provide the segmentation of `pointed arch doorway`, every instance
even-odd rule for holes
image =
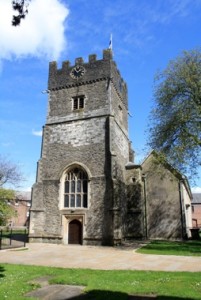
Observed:
[[[73,220],[69,223],[68,236],[68,244],[82,244],[82,223],[79,221],[75,219]]]

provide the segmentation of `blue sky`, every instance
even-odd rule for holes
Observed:
[[[148,122],[148,116],[153,103],[153,83],[156,72],[165,68],[169,60],[173,59],[183,51],[199,47],[201,38],[200,32],[201,24],[201,0],[105,0],[67,0],[63,1],[55,0],[32,0],[29,6],[29,13],[19,27],[11,27],[11,21],[12,17],[11,0],[0,0],[0,154],[6,155],[9,159],[18,164],[27,180],[23,184],[21,189],[29,190],[35,181],[37,161],[40,157],[41,145],[41,131],[46,119],[47,103],[47,95],[41,93],[47,86],[49,61],[57,60],[59,67],[62,61],[70,59],[72,66],[76,57],[83,57],[86,62],[89,54],[97,54],[98,58],[102,59],[102,50],[108,48],[111,32],[113,36],[113,47],[114,57],[122,76],[128,84],[129,110],[132,117],[129,118],[129,135],[136,154],[136,163],[140,162],[146,154],[146,130]],[[201,180],[197,180],[197,191],[201,191]]]

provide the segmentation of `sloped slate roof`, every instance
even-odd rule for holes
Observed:
[[[200,203],[201,205],[201,193],[193,193],[192,205],[193,204],[199,204]]]

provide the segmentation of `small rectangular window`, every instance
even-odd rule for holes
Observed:
[[[121,106],[120,105],[118,106],[119,112],[119,118],[121,122],[123,119],[123,110]]]
[[[75,181],[74,179],[71,183],[71,192],[74,193],[75,193]]]
[[[69,195],[65,195],[64,206],[65,207],[69,207]]]
[[[77,180],[77,192],[79,192],[80,194],[81,190],[81,180]]]
[[[70,206],[71,207],[75,207],[75,195],[73,194],[71,194],[70,199],[71,197]]]
[[[76,200],[77,204],[76,202],[76,207],[81,207],[81,194],[77,194],[77,200],[76,198],[77,202]]]
[[[86,208],[87,208],[87,194],[82,195],[84,196],[83,201],[83,207]]]
[[[85,108],[84,107],[84,103],[85,101],[84,96],[77,96],[79,97],[74,97],[73,100],[73,110],[77,110]]]
[[[69,193],[69,181],[65,181],[65,193]]]
[[[87,181],[85,179],[83,182],[83,192],[86,193],[87,193]]]

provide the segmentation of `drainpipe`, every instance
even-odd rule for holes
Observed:
[[[184,231],[185,227],[184,229],[185,219],[184,211],[183,202],[183,197],[182,188],[182,184],[183,180],[179,180],[179,193],[180,207],[181,223],[181,229],[182,233],[181,235],[183,240],[185,237]]]
[[[145,235],[146,240],[148,237],[147,222],[147,199],[146,184],[146,174],[142,174],[142,180],[144,184],[143,186],[144,190],[144,221]]]

